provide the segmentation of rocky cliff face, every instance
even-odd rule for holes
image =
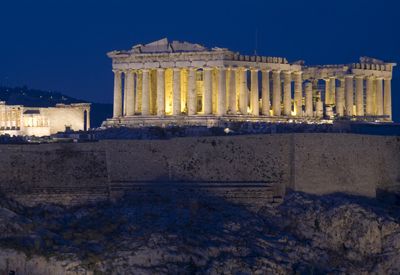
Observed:
[[[399,207],[379,203],[375,200],[341,195],[313,196],[300,193],[289,193],[282,204],[276,207],[266,206],[256,213],[243,207],[206,194],[182,197],[179,193],[163,190],[145,198],[131,195],[115,203],[107,203],[68,208],[52,205],[43,205],[32,208],[24,207],[8,199],[0,200],[0,273],[13,270],[20,274],[161,274],[169,273],[192,274],[227,274],[240,272],[244,274],[266,274],[319,273],[342,274],[353,273],[398,274],[400,270],[400,234]]]

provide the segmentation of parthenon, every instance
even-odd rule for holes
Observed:
[[[336,119],[343,119],[382,122],[392,122],[391,80],[393,68],[396,64],[362,56],[358,63],[331,65],[306,66],[302,60],[289,63],[286,58],[249,55],[242,55],[224,48],[215,47],[210,49],[198,44],[176,41],[170,42],[165,38],[145,45],[140,44],[127,51],[112,51],[107,54],[112,60],[114,76],[114,102],[113,117],[103,122],[104,126],[141,126],[177,124],[182,125],[208,125],[222,120],[231,121],[304,122],[332,121]]]

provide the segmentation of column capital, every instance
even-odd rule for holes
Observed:
[[[304,73],[301,71],[294,71],[293,74],[295,75],[299,75],[300,76]]]
[[[173,71],[179,71],[179,73],[182,69],[183,68],[177,67],[173,67]]]
[[[187,69],[191,71],[195,71],[198,69],[195,67],[191,66],[187,68]]]
[[[112,70],[114,74],[121,74],[122,72],[123,71],[116,69],[114,69]]]
[[[157,68],[157,71],[160,72],[164,72],[165,70],[165,68]]]
[[[363,75],[355,75],[355,78],[358,79],[363,79],[366,77]]]
[[[348,74],[343,77],[347,78],[354,78],[354,75],[352,74]]]
[[[374,80],[375,78],[375,76],[371,75],[365,77],[367,78],[365,79],[370,80]]]
[[[292,74],[292,71],[288,70],[283,70],[282,73],[287,75]]]
[[[214,69],[213,67],[203,67],[202,69],[205,71],[210,71]]]
[[[385,78],[381,76],[378,76],[374,79],[379,80],[383,80]]]
[[[391,81],[392,79],[392,77],[384,77],[384,80],[387,81]]]
[[[250,70],[252,72],[257,72],[261,69],[255,67],[251,67]]]
[[[291,74],[292,73],[285,72],[283,74],[284,81],[291,81],[291,77],[292,79]]]
[[[146,73],[150,71],[150,69],[144,68],[146,69],[142,69],[139,71],[145,72],[146,72]]]
[[[275,74],[280,74],[281,72],[281,70],[274,69],[273,71],[272,69],[272,73]]]

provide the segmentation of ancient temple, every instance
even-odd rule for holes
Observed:
[[[0,101],[0,134],[8,134],[12,136],[38,136],[36,137],[47,136],[59,132],[63,132],[67,130],[72,130],[77,131],[90,129],[90,103],[57,104],[55,107],[28,107],[20,105],[7,105],[5,101]]]
[[[392,121],[391,81],[393,68],[396,64],[362,56],[358,62],[349,64],[306,66],[303,61],[289,62],[286,58],[278,57],[242,55],[224,48],[207,48],[202,45],[176,41],[170,42],[165,38],[145,45],[140,44],[127,51],[112,51],[107,54],[112,60],[114,76],[114,106],[113,117],[104,122],[103,126],[139,126],[152,125],[163,126],[172,124],[183,125],[212,125],[221,121],[311,122],[330,121],[341,119],[387,122]]]

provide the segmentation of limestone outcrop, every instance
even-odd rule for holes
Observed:
[[[145,198],[133,194],[112,204],[97,204],[72,208],[50,205],[43,205],[32,208],[26,208],[8,199],[3,199],[0,204],[0,272],[14,271],[18,274],[162,274],[170,273],[211,274],[229,273],[264,274],[322,273],[327,274],[398,274],[400,270],[400,234],[399,207],[380,203],[373,199],[338,194],[325,196],[307,195],[303,193],[290,193],[279,207],[266,206],[256,213],[241,206],[207,194],[187,195],[163,189]]]

